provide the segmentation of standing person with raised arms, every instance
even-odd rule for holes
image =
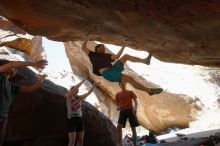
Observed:
[[[12,103],[14,96],[20,92],[31,92],[39,88],[39,87],[42,83],[44,80],[46,76],[44,75],[40,76],[37,82],[29,86],[19,86],[11,82],[10,83],[10,79],[14,77],[16,75],[17,69],[18,68],[24,67],[31,66],[43,69],[47,64],[48,64],[46,60],[41,60],[39,61],[33,62],[13,61],[9,61],[9,62],[5,64],[0,66],[0,111],[0,146],[4,145],[3,144],[7,126],[8,116],[10,105]]]
[[[81,82],[71,88],[66,97],[67,99],[67,101],[66,101],[68,116],[67,114],[68,124],[68,131],[69,141],[68,146],[83,146],[84,130],[84,125],[82,113],[81,104],[81,100],[83,100],[92,93],[93,90],[95,86],[96,86],[100,83],[94,83],[90,90],[86,93],[82,95],[77,95],[79,90],[79,88],[83,83],[85,81],[85,77]]]

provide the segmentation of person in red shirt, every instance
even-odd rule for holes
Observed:
[[[135,93],[129,90],[126,90],[125,85],[121,83],[119,83],[120,87],[123,90],[116,94],[115,102],[116,100],[117,109],[120,111],[118,120],[117,131],[118,141],[118,146],[121,146],[122,132],[122,128],[125,128],[126,123],[127,119],[129,119],[130,127],[131,125],[132,134],[133,138],[134,146],[136,146],[136,138],[137,136],[136,131],[136,127],[140,125],[139,124],[138,120],[136,116],[137,106],[137,96],[134,94]],[[134,108],[132,102],[132,101],[134,101]]]

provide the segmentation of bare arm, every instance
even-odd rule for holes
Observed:
[[[125,47],[125,45],[122,46],[122,47],[116,55],[114,53],[111,57],[111,59],[114,60],[119,59],[123,52]]]
[[[117,105],[117,110],[119,110],[119,101],[116,93],[115,101],[116,107]]]
[[[47,65],[47,61],[45,60],[42,60],[34,62],[30,62],[14,61],[10,62],[1,66],[0,67],[0,73],[3,73],[13,68],[17,68],[29,66],[34,66],[39,68],[43,68]]]
[[[88,49],[86,46],[89,40],[88,40],[84,41],[84,43],[82,45],[82,51],[86,53],[88,55],[90,51]]]
[[[42,75],[37,82],[36,81],[33,85],[27,86],[22,86],[19,90],[19,91],[24,92],[31,92],[37,90],[43,82],[45,80],[46,76],[47,75]]]
[[[138,104],[137,99],[134,99],[134,109],[137,110],[137,108]]]
[[[96,86],[100,83],[94,83],[92,87],[88,92],[84,94],[79,96],[79,99],[82,100],[86,99],[86,97],[90,95],[92,92],[95,86]]]
[[[137,100],[137,95],[136,97],[135,93],[132,92],[133,96],[132,94],[133,98],[132,98],[134,102],[134,109],[133,110],[136,115],[138,103]]]
[[[83,80],[76,85],[72,87],[68,93],[67,94],[67,99],[71,99],[76,89],[78,89],[83,83],[86,79],[84,78]]]

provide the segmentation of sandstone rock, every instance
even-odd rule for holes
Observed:
[[[89,35],[91,39],[113,44],[122,45],[126,40],[129,47],[140,50],[145,50],[152,53],[157,58],[163,61],[188,64],[194,64],[209,66],[220,66],[220,52],[219,48],[220,44],[219,37],[220,27],[219,29],[220,19],[220,0],[189,0],[191,1],[181,0],[176,1],[170,0],[157,1],[153,0],[142,1],[136,0],[131,2],[122,0],[114,1],[104,0],[106,1],[95,0],[73,1],[63,0],[59,1],[49,0],[28,1],[24,0],[6,0],[0,2],[0,14],[10,20],[15,24],[31,34],[45,36],[51,39],[59,41],[82,40]]]
[[[33,36],[26,34],[26,32],[20,28],[19,28],[12,23],[5,19],[1,17],[0,20],[0,35],[1,39],[0,42],[0,46],[4,46],[18,50],[23,52],[27,55],[34,60],[46,59],[45,53],[42,46],[42,38],[39,36]]]
[[[184,128],[188,126],[189,122],[193,120],[195,115],[198,110],[196,105],[194,105],[194,101],[189,97],[171,93],[167,92],[162,92],[164,93],[158,95],[150,96],[145,92],[138,90],[134,89],[132,86],[128,86],[128,90],[129,89],[135,92],[138,98],[138,110],[137,114],[140,124],[146,128],[159,133],[174,125],[180,127]],[[65,42],[66,53],[70,63],[73,70],[80,74],[82,74],[86,70],[90,70],[90,76],[93,81],[100,82],[101,84],[100,86],[101,90],[109,95],[114,99],[116,94],[120,89],[117,83],[113,83],[105,80],[103,77],[97,76],[92,73],[92,67],[87,55],[81,50],[81,46],[82,42]],[[141,80],[144,85],[152,88],[157,86],[145,80],[145,79],[137,76],[133,70],[127,71],[132,73],[133,77],[137,79]],[[93,50],[95,45],[94,42],[89,42],[87,46],[89,50]],[[112,121],[116,121],[117,117],[109,115]],[[117,111],[112,109],[112,113],[113,112],[119,113]],[[115,104],[110,102],[109,104]],[[125,68],[128,69],[130,68]]]
[[[165,92],[161,95],[157,95],[157,96],[153,98],[148,96],[145,92],[138,91],[129,86],[129,89],[133,90],[138,96],[139,107],[138,108],[138,117],[141,123],[145,128],[150,129],[158,133],[163,132],[166,128],[174,126],[183,127],[181,128],[187,127],[190,121],[194,120],[194,117],[197,111],[201,110],[202,107],[198,106],[195,101],[188,97],[176,94]],[[113,83],[108,82],[101,77],[98,77],[91,73],[91,65],[89,61],[87,56],[81,51],[81,42],[65,42],[66,52],[68,57],[72,68],[75,73],[82,74],[85,70],[89,69],[90,71],[91,80],[97,81],[101,81],[100,89],[103,91],[104,95],[97,93],[99,99],[101,104],[101,109],[112,121],[116,122],[118,113],[115,109],[114,101],[108,98],[109,94],[113,100],[115,95],[119,90],[118,85]],[[23,45],[15,41],[16,43],[8,41],[7,43],[10,44],[12,43],[14,47],[19,50],[23,49],[23,51],[27,53],[34,52],[32,56],[30,54],[31,59],[38,60],[35,58],[42,58],[46,57],[42,55],[44,52],[41,45],[41,37],[35,37],[38,43],[35,43],[37,47],[33,47],[33,43],[33,39],[29,39],[27,42],[32,44],[32,45]],[[15,57],[9,56],[10,52],[6,50],[8,49],[2,47],[0,51],[0,58],[7,57],[7,59],[15,60]],[[158,86],[145,80],[137,75],[132,70],[128,72],[133,74],[135,78],[141,80],[144,85],[151,87]],[[54,87],[46,84],[45,90],[50,90],[50,92],[54,94],[58,94],[64,92],[61,88],[54,89]],[[94,42],[90,42],[88,46],[91,50],[95,46]],[[41,103],[44,101],[38,100],[32,102],[37,105],[39,101]],[[25,40],[24,38],[20,36],[21,40]],[[40,143],[37,139],[36,145]],[[22,72],[21,74],[26,74],[26,72]],[[43,92],[41,93],[47,95],[47,93]],[[51,140],[45,139],[46,142]],[[102,117],[101,115],[98,116]]]

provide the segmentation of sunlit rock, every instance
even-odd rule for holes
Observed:
[[[112,44],[121,45],[126,42],[129,47],[139,50],[146,50],[154,54],[154,56],[160,60],[168,62],[210,66],[220,66],[220,52],[219,48],[220,44],[219,38],[220,28],[220,0],[189,0],[191,1],[181,0],[176,1],[170,0],[152,0],[142,1],[138,0],[130,1],[119,0],[115,1],[102,1],[96,0],[72,1],[63,0],[57,1],[51,0],[43,1],[45,0],[31,1],[21,0],[17,1],[13,0],[2,0],[0,3],[0,14],[10,20],[15,24],[31,34],[36,35],[45,36],[51,39],[59,41],[73,41],[84,40],[88,35],[93,40],[101,41]]]
[[[3,46],[15,49],[23,52],[27,54],[30,58],[34,60],[38,60],[46,58],[45,53],[42,46],[42,38],[39,36],[33,36],[26,34],[26,32],[20,28],[19,28],[4,18],[1,17],[0,20],[0,36],[1,38],[0,42],[0,46]]]
[[[166,128],[174,126],[183,127],[187,127],[191,121],[195,119],[197,112],[202,110],[204,106],[200,99],[196,99],[194,100],[189,97],[177,94],[166,92],[156,96],[150,97],[145,92],[134,90],[138,96],[139,102],[138,117],[141,123],[145,128],[150,129],[158,133],[164,131]],[[68,57],[73,71],[74,72],[79,75],[83,75],[86,70],[90,70],[90,75],[91,79],[97,81],[101,81],[100,89],[105,92],[96,91],[95,93],[98,97],[99,102],[94,104],[97,108],[111,118],[112,121],[117,122],[117,112],[113,100],[116,93],[120,90],[117,84],[112,83],[105,81],[102,77],[98,77],[92,74],[92,70],[90,62],[88,58],[81,50],[81,42],[69,42],[65,43],[66,51]],[[12,47],[19,50],[22,50],[28,54],[28,50],[35,53],[30,57],[35,60],[38,60],[35,58],[46,58],[45,52],[42,48],[42,43],[41,37],[30,37],[28,43],[22,43],[27,38],[17,35],[21,41],[16,42],[13,35],[11,36],[7,35],[5,29],[2,34],[6,35],[1,42],[6,44],[2,45],[4,46]],[[155,87],[159,85],[154,84],[149,81],[144,80],[144,78],[136,73],[127,66],[127,74],[131,74],[139,81],[145,85],[151,87]],[[1,51],[1,55],[7,56],[10,52],[6,48],[2,47]],[[89,42],[88,47],[92,50],[96,44],[93,42]],[[58,79],[55,74],[54,78],[51,76],[54,81]],[[132,86],[128,86],[128,88],[133,90]],[[11,60],[15,60],[12,57]],[[112,99],[109,98],[111,95]]]
[[[138,110],[137,115],[140,123],[146,128],[154,131],[159,133],[170,127],[175,126],[182,127],[180,128],[188,127],[189,122],[193,120],[195,115],[199,109],[197,105],[194,104],[194,100],[189,97],[181,95],[175,94],[170,93],[166,91],[158,95],[150,96],[145,92],[138,90],[134,89],[132,86],[128,86],[128,89],[130,89],[136,93],[138,97]],[[114,99],[116,94],[120,89],[117,83],[112,83],[107,81],[101,77],[94,75],[92,72],[91,64],[88,57],[81,49],[82,42],[66,42],[65,44],[67,56],[69,59],[72,69],[81,75],[85,70],[89,70],[91,79],[97,82],[101,82],[100,88]],[[156,87],[156,85],[152,83],[147,81],[143,78],[139,76],[132,70],[127,67],[127,73],[133,75],[137,80],[140,79],[144,85],[151,87]],[[94,42],[89,42],[87,47],[92,50],[94,49]],[[114,104],[113,102],[108,104]],[[116,112],[118,111],[113,111]]]

